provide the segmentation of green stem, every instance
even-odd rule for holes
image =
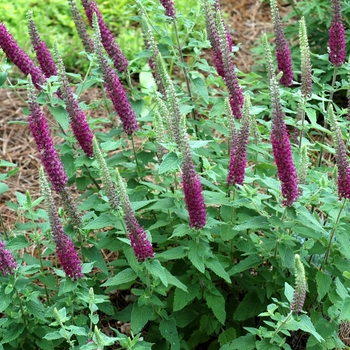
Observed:
[[[326,253],[325,254],[325,264],[327,264],[330,252],[332,242],[337,226],[338,226],[341,214],[345,206],[346,202],[346,198],[343,198],[343,202],[341,207],[338,213],[335,224],[333,225],[330,237],[329,242]]]
[[[300,133],[299,142],[299,149],[301,148],[303,135],[304,131],[305,117],[305,101],[303,100],[302,104],[301,121],[302,121]]]
[[[294,1],[295,0],[289,0],[289,2],[296,14],[299,18],[300,20],[302,16],[299,11],[296,7]]]
[[[274,258],[278,257],[277,256],[277,251],[278,247],[279,239],[276,239],[275,243],[274,254]],[[284,221],[286,214],[287,207],[286,207],[283,212],[281,219],[282,223]],[[275,232],[277,232],[279,228],[279,226],[277,226]]]
[[[3,220],[1,210],[0,212],[0,221],[1,227],[3,231],[3,232],[5,235],[6,239],[8,239],[9,238],[8,233],[5,227],[4,222]]]
[[[93,62],[94,64],[94,60],[95,59],[91,60],[87,71],[86,73],[83,81],[81,87],[79,94],[77,96],[77,100],[78,100],[81,94],[84,90],[83,89],[86,82],[87,78],[90,74],[92,68]]]
[[[27,327],[27,322],[24,316],[24,312],[22,299],[20,297],[18,290],[16,290],[17,297],[19,298],[20,302],[19,304],[22,316],[23,321],[25,326],[26,329]]]
[[[292,315],[292,311],[289,312],[289,313],[283,321],[279,326],[274,333],[273,333],[271,341],[270,339],[270,344],[274,343],[273,342],[273,339],[279,332],[282,328],[288,321]]]
[[[140,180],[142,180],[140,167],[137,156],[134,142],[134,134],[132,134],[131,139],[132,143],[132,147],[135,160],[137,169],[138,176]]]
[[[332,88],[329,98],[329,100],[326,111],[328,111],[329,107],[332,102],[334,93],[334,88],[336,80],[338,66],[334,66],[334,68],[332,82],[331,88]],[[323,153],[323,148],[321,147],[318,164],[318,167],[320,167],[322,163]],[[321,145],[323,145],[325,140],[325,133],[323,132],[322,134]],[[328,125],[327,120],[328,119],[324,118],[324,128],[327,128]]]
[[[38,237],[35,232],[35,241],[38,249],[38,258],[40,263],[41,269],[42,274],[45,275],[44,272],[44,267],[43,263],[42,258],[40,247],[40,242]],[[45,283],[44,282],[44,287],[47,301],[46,299],[46,301],[48,306],[50,305],[50,299],[48,291]]]

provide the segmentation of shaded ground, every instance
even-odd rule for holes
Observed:
[[[17,92],[2,88],[0,91],[0,158],[18,165],[19,170],[16,174],[5,181],[11,190],[3,194],[0,201],[0,211],[7,230],[14,229],[14,225],[18,218],[17,213],[11,210],[5,205],[5,201],[15,200],[15,194],[17,191],[23,193],[28,189],[35,200],[40,194],[38,179],[38,172],[40,163],[34,140],[27,124],[21,123],[26,121],[26,117],[23,112],[23,106],[25,108],[26,92]],[[243,0],[239,2],[231,0],[221,0],[221,6],[226,15],[225,19],[233,38],[234,44],[240,44],[240,50],[236,53],[235,62],[240,71],[249,72],[253,62],[250,50],[253,45],[263,32],[271,32],[273,28],[270,15],[269,2],[256,0]],[[95,89],[89,89],[84,98],[88,102],[94,100],[99,96],[100,92]],[[281,7],[281,13],[289,12],[289,7]],[[0,174],[5,172],[9,169],[0,167]],[[104,113],[101,111],[93,112],[95,117],[95,113]]]

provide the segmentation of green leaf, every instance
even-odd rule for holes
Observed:
[[[204,292],[204,297],[206,301],[208,306],[213,312],[215,316],[218,320],[220,323],[225,324],[226,316],[225,304],[225,300],[223,296],[220,293],[220,292],[214,289],[211,294],[210,292]]]
[[[1,340],[1,343],[4,344],[8,343],[18,338],[20,334],[22,334],[23,331],[25,327],[24,323],[19,323],[15,324],[10,326],[12,327],[9,327]]]
[[[153,260],[147,260],[145,261],[145,265],[147,269],[150,273],[152,275],[155,277],[160,279],[164,286],[168,287],[168,282],[164,267],[160,264],[159,260],[155,259],[151,259]]]
[[[213,141],[209,140],[192,140],[194,141],[190,141],[190,147],[191,149],[195,149],[204,147],[209,143]]]
[[[175,290],[174,296],[173,309],[174,311],[178,311],[182,309],[189,303],[194,299],[195,299],[199,292],[199,288],[198,285],[189,285],[187,288],[188,292],[184,291],[181,287],[181,289],[177,288]]]
[[[318,293],[317,300],[320,302],[323,298],[328,292],[332,283],[332,279],[330,275],[324,274],[322,271],[318,270],[316,274],[317,292]]]
[[[162,174],[168,172],[176,171],[181,163],[182,160],[179,158],[178,157],[176,153],[172,152],[168,153],[163,157],[163,158],[162,162],[159,167],[158,170],[158,174]]]
[[[270,227],[270,225],[266,217],[262,216],[257,216],[239,225],[234,226],[233,229],[236,231],[257,230],[255,229],[269,229]]]
[[[95,262],[95,266],[99,268],[104,274],[108,275],[108,268],[104,259],[104,258],[99,250],[95,246],[91,246],[93,247],[87,248],[83,247],[82,251],[85,257],[91,262]]]
[[[56,106],[54,107],[50,105],[48,105],[48,107],[51,113],[55,118],[58,123],[59,123],[63,130],[68,130],[69,120],[68,114],[64,107],[60,106]]]
[[[131,314],[131,327],[134,334],[139,333],[146,324],[151,318],[154,314],[153,307],[149,305],[144,305],[140,306],[135,301]]]
[[[0,88],[3,84],[4,86],[5,81],[6,81],[8,74],[7,72],[0,72]]]
[[[219,349],[221,350],[254,350],[256,349],[255,344],[256,340],[256,336],[252,334],[248,334],[240,337],[227,344],[226,344]]]
[[[168,320],[163,320],[160,322],[159,329],[162,336],[169,342],[171,346],[171,350],[180,350],[180,345],[178,333],[176,325],[176,322],[173,318]]]
[[[253,267],[257,267],[261,262],[261,258],[258,256],[254,255],[250,255],[245,259],[241,261],[236,265],[229,271],[228,272],[229,275],[232,276],[242,272],[248,269]]]
[[[231,281],[230,277],[223,267],[219,261],[216,257],[212,257],[210,258],[206,258],[204,262],[206,267],[211,270],[218,276],[224,279],[226,282],[231,283]]]
[[[67,329],[71,331],[72,331],[73,334],[81,336],[86,336],[88,335],[85,328],[76,326],[74,325],[71,325],[67,326]]]
[[[76,289],[78,286],[77,282],[70,279],[71,278],[66,278],[61,281],[60,286],[59,292],[58,294],[59,296],[64,295]]]
[[[27,239],[24,235],[19,235],[11,239],[6,243],[6,248],[12,251],[14,251],[22,249],[28,247],[30,244]]]
[[[348,295],[348,291],[347,290],[341,282],[339,278],[337,277],[335,280],[336,290],[337,294],[344,300]]]
[[[0,312],[2,312],[10,305],[13,298],[14,297],[10,294],[4,294],[4,291],[1,291],[0,304]]]
[[[236,309],[233,315],[233,319],[239,321],[243,321],[253,317],[259,314],[263,311],[265,310],[265,306],[261,304],[258,296],[255,292],[252,291],[247,293]]]
[[[161,253],[157,253],[156,256],[159,259],[171,260],[180,259],[184,258],[187,254],[187,252],[183,246],[179,246],[167,250]]]
[[[35,299],[36,300],[28,300],[30,301],[26,302],[26,306],[29,313],[33,315],[37,318],[42,321],[45,321],[45,316],[44,318],[45,310],[45,309],[41,302],[39,300]]]
[[[235,339],[236,339],[236,330],[232,327],[229,328],[225,330],[220,334],[218,339],[221,346],[225,345],[226,344]]]
[[[202,243],[198,243],[194,241],[189,241],[188,244],[189,246],[188,257],[194,266],[202,273],[204,273],[205,269],[204,260],[206,249],[205,245]]]
[[[350,297],[348,296],[344,299],[343,304],[341,308],[340,319],[341,320],[350,320]]]
[[[27,275],[34,274],[40,270],[41,266],[38,264],[32,264],[34,265],[30,265],[22,266],[24,265],[19,266],[18,271],[19,273],[23,275]]]
[[[284,293],[286,297],[289,302],[292,302],[294,292],[294,288],[291,286],[286,282],[285,283],[285,288]]]
[[[83,229],[88,230],[99,229],[104,228],[109,226],[114,227],[116,220],[114,216],[107,213],[103,213],[97,218],[89,222]]]
[[[169,284],[171,284],[187,292],[187,288],[178,278],[174,276],[165,268],[164,267],[164,271],[165,273]]]
[[[306,315],[304,314],[300,316],[298,324],[300,329],[311,334],[320,342],[321,342],[324,340],[322,336],[318,334],[314,326],[311,321],[311,319]]]
[[[193,84],[196,88],[200,96],[201,95],[203,97],[204,101],[208,104],[209,100],[208,91],[205,83],[203,79],[199,77],[195,77],[197,78],[191,79]]]
[[[117,287],[117,286],[134,281],[136,280],[137,276],[137,275],[131,268],[127,268],[111,278],[101,285],[102,287],[113,286]]]
[[[259,350],[279,350],[281,349],[280,346],[276,345],[270,343],[269,339],[264,339],[260,341],[257,341],[256,344],[256,349]]]
[[[63,338],[63,337],[60,333],[59,331],[55,331],[53,332],[47,333],[43,338],[47,340],[55,340]]]
[[[6,184],[1,182],[0,185],[0,195],[8,191],[9,190],[9,186]]]

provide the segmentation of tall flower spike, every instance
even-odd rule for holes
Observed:
[[[347,114],[347,119],[349,123],[350,121],[350,69],[348,68],[348,97]],[[348,66],[349,68],[350,66],[350,56],[348,62]]]
[[[293,312],[297,313],[301,312],[305,301],[306,295],[307,284],[306,283],[305,271],[304,266],[299,255],[297,254],[296,254],[294,259],[295,277],[295,287],[292,301],[290,305],[290,310]]]
[[[278,177],[281,182],[283,201],[282,200],[283,205],[288,206],[292,205],[298,198],[298,181],[295,167],[293,161],[291,147],[287,129],[284,120],[285,116],[280,102],[279,87],[274,75],[270,81],[270,91],[272,106],[272,123],[271,140],[273,151],[278,173]]]
[[[160,0],[160,2],[164,8],[165,10],[165,15],[169,17],[175,18],[176,14],[174,3],[172,0]]]
[[[334,134],[334,140],[336,152],[335,156],[338,169],[338,193],[339,199],[347,198],[350,199],[350,168],[349,163],[347,157],[347,151],[346,146],[342,137],[341,131],[335,116],[332,105],[331,104],[328,110],[328,114],[331,126]]]
[[[311,97],[312,93],[312,72],[309,46],[308,42],[307,31],[304,17],[302,17],[300,21],[299,32],[300,47],[301,55],[301,92],[302,96],[306,99]]]
[[[29,10],[27,14],[28,22],[28,27],[32,45],[35,51],[37,59],[39,63],[42,70],[47,78],[51,76],[57,76],[57,69],[54,61],[48,48],[46,44],[40,37],[36,26],[33,19],[33,12]]]
[[[121,119],[124,132],[130,135],[138,130],[138,124],[134,112],[128,99],[125,91],[118,77],[108,62],[102,51],[100,30],[98,24],[97,17],[94,13],[93,19],[94,39],[94,45],[100,68],[102,72],[104,82],[108,95],[111,100],[115,110]]]
[[[29,101],[28,101],[30,113],[29,120],[29,125],[31,130],[39,152],[41,161],[57,194],[66,186],[68,179],[57,152],[54,147],[53,141],[51,137],[49,127],[45,117],[36,101],[36,97],[35,90],[30,78],[29,81],[28,93]]]
[[[300,154],[300,165],[298,171],[298,179],[300,184],[304,184],[306,183],[306,179],[309,168],[310,163],[308,155],[308,150],[306,145],[304,145],[301,147]]]
[[[0,46],[4,52],[7,58],[15,64],[26,76],[31,75],[33,83],[38,90],[42,90],[41,86],[45,83],[46,79],[41,69],[34,64],[34,63],[25,52],[24,50],[19,47],[17,43],[12,36],[8,31],[3,23],[0,23]]]
[[[330,62],[335,66],[340,67],[344,63],[346,54],[345,49],[345,31],[342,19],[341,8],[341,0],[331,0],[332,4],[332,9],[331,13],[332,13],[331,23],[329,31],[330,39],[329,37],[330,57]]]
[[[220,48],[222,53],[222,57],[224,66],[224,80],[229,92],[229,99],[231,107],[233,114],[237,119],[241,118],[242,114],[241,110],[243,106],[244,102],[244,98],[243,94],[242,89],[239,84],[235,70],[232,54],[229,49],[229,44],[227,40],[227,32],[222,19],[221,14],[218,10],[216,19],[216,23],[218,30],[220,41]]]
[[[292,63],[291,52],[284,34],[283,28],[277,5],[277,0],[270,0],[270,4],[272,16],[274,27],[275,37],[276,51],[276,55],[278,70],[283,73],[280,82],[283,86],[288,86],[292,85],[293,81],[293,76]]]
[[[189,215],[189,226],[196,229],[199,229],[204,227],[206,223],[206,212],[202,189],[201,183],[199,178],[195,170],[190,147],[188,136],[186,131],[185,120],[184,116],[181,121],[181,136],[183,139],[183,146],[182,150],[183,156],[182,175],[183,185],[185,200]]]
[[[101,41],[106,51],[113,62],[115,67],[119,72],[123,72],[127,70],[128,66],[128,62],[126,58],[121,50],[117,44],[111,32],[107,26],[101,14],[95,1],[87,0],[81,0],[87,17],[91,25],[93,25],[93,14],[95,13],[97,17],[100,30],[101,34]]]
[[[123,181],[118,170],[116,168],[117,189],[124,215],[124,219],[133,250],[138,261],[143,261],[154,256],[152,245],[148,238],[146,233],[142,227],[141,227],[136,218],[133,210]]]
[[[42,168],[41,167],[39,174],[40,183],[45,202],[47,212],[49,217],[50,225],[52,230],[53,236],[56,246],[56,252],[60,263],[66,275],[74,280],[83,277],[81,262],[78,255],[75,250],[72,240],[65,234],[59,218],[53,197],[48,183],[45,176]]]
[[[111,208],[115,209],[119,206],[119,201],[116,193],[116,189],[114,185],[110,176],[106,162],[102,154],[96,138],[94,136],[93,141],[93,147],[95,156],[98,163],[102,182],[104,187],[104,190],[106,194],[111,207]]]
[[[244,176],[246,164],[247,144],[248,144],[250,127],[250,111],[251,105],[249,95],[246,95],[243,110],[242,122],[240,130],[238,135],[236,135],[231,148],[230,161],[227,182],[228,187],[230,184],[235,185],[237,184],[242,185],[244,181]]]
[[[152,71],[153,78],[154,78],[159,91],[165,98],[166,92],[160,73],[157,61],[157,57],[160,53],[156,44],[151,27],[144,11],[141,8],[142,20],[142,32],[145,45],[146,49],[150,50],[152,54],[148,59],[148,63]]]
[[[62,84],[61,93],[66,106],[66,109],[70,118],[70,124],[74,134],[78,142],[85,153],[88,157],[92,158],[93,156],[92,141],[93,135],[87,122],[86,117],[84,113],[79,107],[78,103],[74,96],[73,92],[70,87],[70,86],[65,70],[63,62],[56,43],[55,43],[53,48],[55,61],[58,69],[58,73],[60,80]]]
[[[77,30],[79,36],[82,42],[86,52],[93,53],[94,51],[94,46],[93,41],[89,34],[88,35],[87,29],[77,6],[75,0],[68,0],[70,7],[71,14]]]
[[[7,274],[13,274],[14,270],[17,266],[17,264],[13,256],[9,250],[5,249],[5,243],[2,241],[0,241],[0,270],[4,277]]]

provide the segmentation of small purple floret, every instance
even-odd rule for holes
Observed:
[[[12,254],[9,250],[5,249],[5,243],[2,241],[0,241],[0,270],[4,277],[7,274],[13,274],[14,270],[17,266],[17,264]]]

